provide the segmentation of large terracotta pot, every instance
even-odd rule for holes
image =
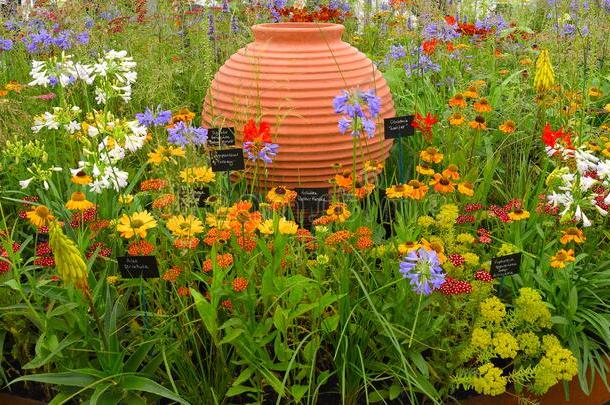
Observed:
[[[280,145],[279,152],[273,163],[268,165],[268,178],[262,187],[281,185],[292,187],[325,187],[336,172],[332,164],[339,163],[346,167],[352,167],[353,141],[352,136],[339,134],[337,124],[339,117],[332,108],[333,99],[341,90],[358,87],[363,90],[374,88],[383,101],[375,138],[362,141],[362,149],[357,152],[357,167],[360,171],[365,160],[383,161],[387,158],[392,142],[383,138],[383,119],[395,115],[391,93],[382,75],[365,55],[340,39],[345,27],[337,24],[297,23],[257,24],[252,27],[255,40],[234,54],[221,68],[214,78],[203,105],[203,124],[208,127],[235,127],[237,143],[241,145],[243,124],[251,119],[268,121],[271,125],[274,142]],[[254,170],[248,170],[245,176],[251,180]],[[263,170],[257,173],[261,179]]]

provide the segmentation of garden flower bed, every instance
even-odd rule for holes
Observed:
[[[414,1],[280,0],[197,2],[182,1],[82,2],[67,0],[0,4],[0,376],[2,401],[12,395],[53,403],[363,403],[599,403],[610,399],[607,376],[610,344],[610,72],[606,58],[610,28],[610,1]]]

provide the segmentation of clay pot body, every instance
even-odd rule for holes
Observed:
[[[273,142],[279,145],[278,153],[273,162],[262,169],[262,161],[258,171],[259,187],[285,186],[290,187],[328,187],[328,182],[337,171],[335,164],[339,163],[345,168],[351,168],[353,161],[353,139],[349,134],[341,135],[338,131],[337,123],[340,116],[334,112],[332,104],[334,98],[344,89],[359,88],[364,91],[373,88],[383,101],[375,138],[369,139],[361,138],[357,153],[357,170],[361,171],[365,160],[382,161],[387,158],[393,141],[383,139],[383,118],[393,117],[395,113],[391,93],[382,75],[365,55],[340,39],[345,27],[337,24],[295,23],[257,24],[252,27],[255,40],[231,56],[215,76],[203,105],[203,125],[207,127],[235,127],[237,144],[241,146],[243,125],[250,119],[267,122],[271,125]],[[250,181],[254,173],[251,161],[245,175]]]

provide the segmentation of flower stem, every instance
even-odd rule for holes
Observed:
[[[415,317],[411,331],[408,347],[410,348],[412,345],[412,343],[416,326],[418,320],[422,299],[422,294],[419,294],[419,297],[418,304]]]

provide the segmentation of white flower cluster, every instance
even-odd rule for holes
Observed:
[[[128,174],[126,171],[121,170],[115,166],[108,164],[91,163],[84,161],[79,161],[79,167],[70,170],[73,176],[75,176],[82,172],[90,174],[94,181],[90,185],[90,191],[98,194],[107,189],[112,189],[118,191],[127,186]]]
[[[84,120],[81,118],[82,110],[77,106],[71,107],[56,107],[34,118],[33,132],[38,133],[43,129],[64,131],[71,135],[80,132],[92,139],[96,139],[97,146],[93,150],[83,149],[83,160],[79,161],[77,168],[71,170],[73,176],[85,174],[93,180],[89,183],[91,193],[99,193],[107,189],[119,190],[127,186],[128,173],[119,167],[122,160],[130,153],[136,152],[144,146],[148,133],[147,128],[135,120],[123,120],[115,117],[111,112],[91,111],[87,113]],[[105,104],[110,98],[119,98],[126,102],[130,102],[132,90],[131,86],[137,80],[136,64],[126,51],[118,51],[110,50],[90,64],[74,62],[72,56],[63,54],[59,57],[52,58],[46,61],[33,61],[30,76],[34,79],[29,85],[52,86],[59,85],[63,87],[81,81],[87,85],[95,86],[94,90],[97,104]],[[62,169],[53,167],[45,171],[37,170],[33,177],[20,182],[22,188],[27,188],[34,178],[42,179],[46,189],[52,173]],[[86,138],[84,143],[91,145]]]
[[[559,215],[563,218],[569,220],[573,219],[582,223],[584,227],[589,227],[593,223],[585,213],[593,209],[603,217],[607,216],[610,203],[610,160],[600,158],[584,146],[577,148],[567,148],[559,145],[553,151],[555,155],[560,155],[563,161],[570,161],[574,163],[556,169],[547,177],[546,184],[551,189],[546,199],[550,205],[560,209]]]
[[[70,134],[73,134],[81,129],[81,124],[76,119],[81,114],[81,109],[77,106],[73,106],[70,108],[66,109],[59,107],[54,107],[52,112],[46,112],[38,116],[34,117],[34,124],[31,128],[34,133],[38,133],[44,128],[51,130],[57,130],[62,128]]]
[[[95,85],[96,103],[105,104],[110,98],[119,97],[126,103],[131,101],[132,85],[137,80],[136,63],[131,56],[128,56],[125,50],[120,51],[110,50],[100,57],[93,64],[86,64],[72,61],[72,55],[62,54],[60,58],[52,58],[46,61],[33,61],[30,75],[33,79],[28,85],[33,86],[38,86],[52,87],[58,84],[65,87],[79,80],[89,85]]]

